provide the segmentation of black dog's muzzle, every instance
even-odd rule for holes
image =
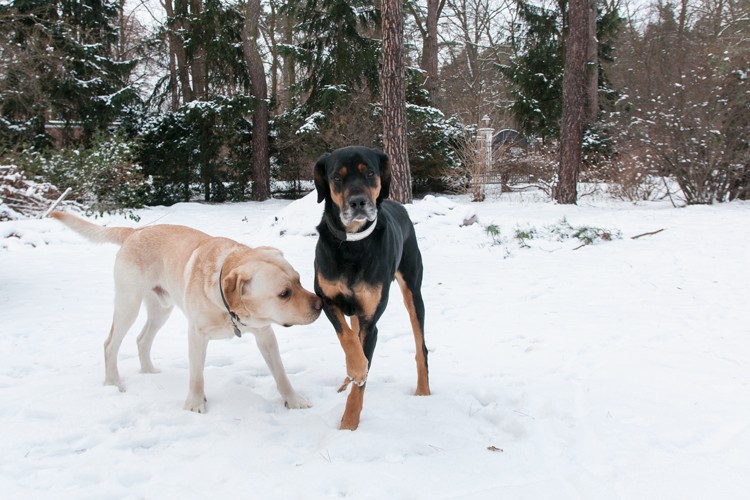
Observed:
[[[377,207],[367,195],[363,194],[352,194],[345,200],[343,210],[341,214],[341,220],[345,227],[356,221],[362,222],[373,221],[377,215]]]

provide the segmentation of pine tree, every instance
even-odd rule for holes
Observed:
[[[105,0],[62,1],[46,0],[20,0],[9,4],[0,4],[0,31],[2,63],[0,90],[2,94],[2,113],[4,124],[33,123],[34,132],[40,133],[49,118],[63,121],[69,139],[73,138],[73,127],[82,127],[82,140],[89,142],[96,131],[104,128],[114,120],[123,107],[137,98],[135,89],[128,85],[128,76],[134,65],[135,61],[116,61],[114,55],[118,37],[117,24],[118,8],[116,2]]]
[[[510,63],[500,69],[502,73],[512,86],[513,102],[511,109],[519,124],[519,128],[526,134],[546,139],[559,137],[563,94],[562,85],[565,47],[563,24],[568,15],[569,2],[562,1],[549,8],[532,4],[524,0],[515,0],[520,23],[508,40],[513,52]],[[589,53],[587,57],[594,73],[589,79],[589,98],[586,103],[589,122],[595,117],[597,109],[604,105],[596,96],[609,86],[601,61],[613,61],[613,41],[622,23],[616,4],[600,3],[596,10],[596,32],[597,48]],[[588,13],[595,8],[589,3]],[[593,89],[595,80],[599,89]],[[589,24],[587,31],[593,28]]]
[[[502,68],[503,73],[513,87],[513,103],[510,109],[516,118],[523,133],[544,138],[557,136],[561,113],[562,79],[563,68],[560,13],[556,10],[532,5],[522,0],[517,0],[516,7],[522,23],[520,32],[513,33],[510,42],[514,54],[509,65]]]
[[[380,11],[375,8],[372,1],[364,0],[345,1],[341,0],[297,0],[290,3],[289,8],[297,14],[298,22],[295,30],[305,35],[291,49],[304,74],[300,82],[301,90],[308,96],[306,102],[309,108],[314,110],[331,109],[346,93],[366,91],[373,92],[378,88],[380,47],[378,32],[380,24]]]
[[[218,0],[194,0],[188,1],[164,0],[163,4],[167,15],[165,22],[157,36],[167,45],[162,57],[168,61],[166,73],[156,86],[152,98],[156,106],[169,101],[171,110],[175,110],[180,106],[196,100],[205,101],[221,95],[227,96],[249,92],[249,83],[241,40],[245,14],[236,4],[227,4]]]

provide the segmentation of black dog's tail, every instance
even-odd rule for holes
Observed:
[[[74,215],[58,211],[52,211],[49,215],[84,237],[93,242],[100,243],[114,243],[120,245],[136,230],[132,228],[122,227],[115,227],[109,228],[96,225]]]

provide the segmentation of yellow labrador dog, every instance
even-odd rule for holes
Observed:
[[[254,334],[258,347],[273,376],[287,408],[308,408],[310,404],[293,389],[283,367],[272,323],[287,326],[312,323],[320,316],[322,300],[301,286],[299,275],[277,249],[269,247],[252,248],[226,238],[214,237],[188,227],[173,225],[156,225],[137,229],[122,227],[101,227],[70,214],[54,211],[50,215],[86,238],[97,243],[109,242],[121,245],[114,267],[115,305],[111,331],[104,345],[105,359],[105,384],[114,385],[124,392],[117,366],[118,350],[125,335],[136,319],[142,303],[146,306],[147,320],[137,340],[141,369],[145,374],[157,372],[151,361],[150,351],[156,333],[163,326],[176,304],[184,312],[188,320],[190,383],[185,409],[201,413],[206,411],[203,373],[208,341],[212,339],[230,338],[248,331]]]

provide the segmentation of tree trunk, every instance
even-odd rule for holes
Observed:
[[[681,0],[680,4],[680,9],[678,19],[677,48],[677,53],[678,61],[677,59],[678,76],[682,76],[684,74],[684,70],[686,58],[686,43],[687,21],[689,4],[689,0]],[[674,55],[671,53],[670,57]]]
[[[291,108],[293,89],[296,84],[296,72],[294,55],[286,54],[283,59],[282,79],[280,97],[281,110],[287,110]],[[294,43],[294,34],[295,18],[289,11],[285,16],[284,23],[284,43],[291,45]]]
[[[270,77],[271,79],[270,94],[275,103],[276,108],[275,111],[279,110],[280,100],[279,79],[278,74],[280,66],[279,61],[279,53],[276,33],[278,28],[279,16],[274,2],[270,2],[269,6],[270,10],[270,14],[267,22],[268,40],[270,47],[270,56],[271,60]]]
[[[181,38],[177,34],[178,31],[185,31],[186,28],[184,20],[187,15],[186,5],[183,1],[176,5],[182,10],[175,13],[175,5],[172,0],[165,0],[163,3],[167,14],[168,24],[168,35],[169,47],[175,57],[177,74],[179,79],[180,86],[184,104],[194,100],[194,94],[191,86],[186,52]],[[176,15],[180,19],[179,24],[176,20]]]
[[[425,88],[428,92],[432,103],[436,102],[437,95],[438,73],[438,26],[439,12],[442,6],[441,0],[427,0],[427,16],[425,30],[426,34],[423,46],[422,65],[422,69],[426,72],[427,76],[425,84]]]
[[[205,40],[199,40],[193,55],[191,62],[191,77],[193,85],[193,99],[201,101],[206,99],[207,95],[207,57],[205,45]],[[202,0],[191,0],[191,18],[193,26],[193,30],[201,26]],[[192,35],[195,36],[194,30]]]
[[[587,101],[586,116],[588,125],[596,122],[599,109],[598,88],[598,79],[599,75],[598,66],[598,45],[596,23],[597,17],[596,0],[588,0],[588,46],[587,50],[588,54],[587,77]]]
[[[176,55],[173,49],[173,36],[168,36],[169,51],[170,51],[169,55],[168,68],[170,75],[170,86],[171,110],[176,111],[180,105],[180,88],[177,67]]]
[[[382,0],[382,39],[383,43],[382,54],[383,61],[381,73],[382,96],[383,104],[384,149],[390,160],[391,176],[390,198],[403,203],[412,202],[411,174],[408,160],[406,106],[406,97],[403,54],[403,3],[399,0]]]
[[[261,201],[270,198],[270,170],[268,141],[269,113],[268,95],[265,72],[257,41],[259,34],[259,24],[261,11],[260,0],[248,0],[247,4],[245,24],[243,30],[243,50],[250,78],[250,87],[255,100],[255,109],[252,120],[253,129],[252,134],[252,172],[253,182],[251,196],[252,200]]]
[[[560,137],[560,163],[558,173],[558,182],[555,192],[555,199],[562,204],[575,204],[577,200],[577,183],[581,163],[583,134],[586,117],[585,112],[586,108],[588,27],[589,0],[569,0],[568,20],[569,24],[565,44],[565,54],[563,84],[563,104]]]

